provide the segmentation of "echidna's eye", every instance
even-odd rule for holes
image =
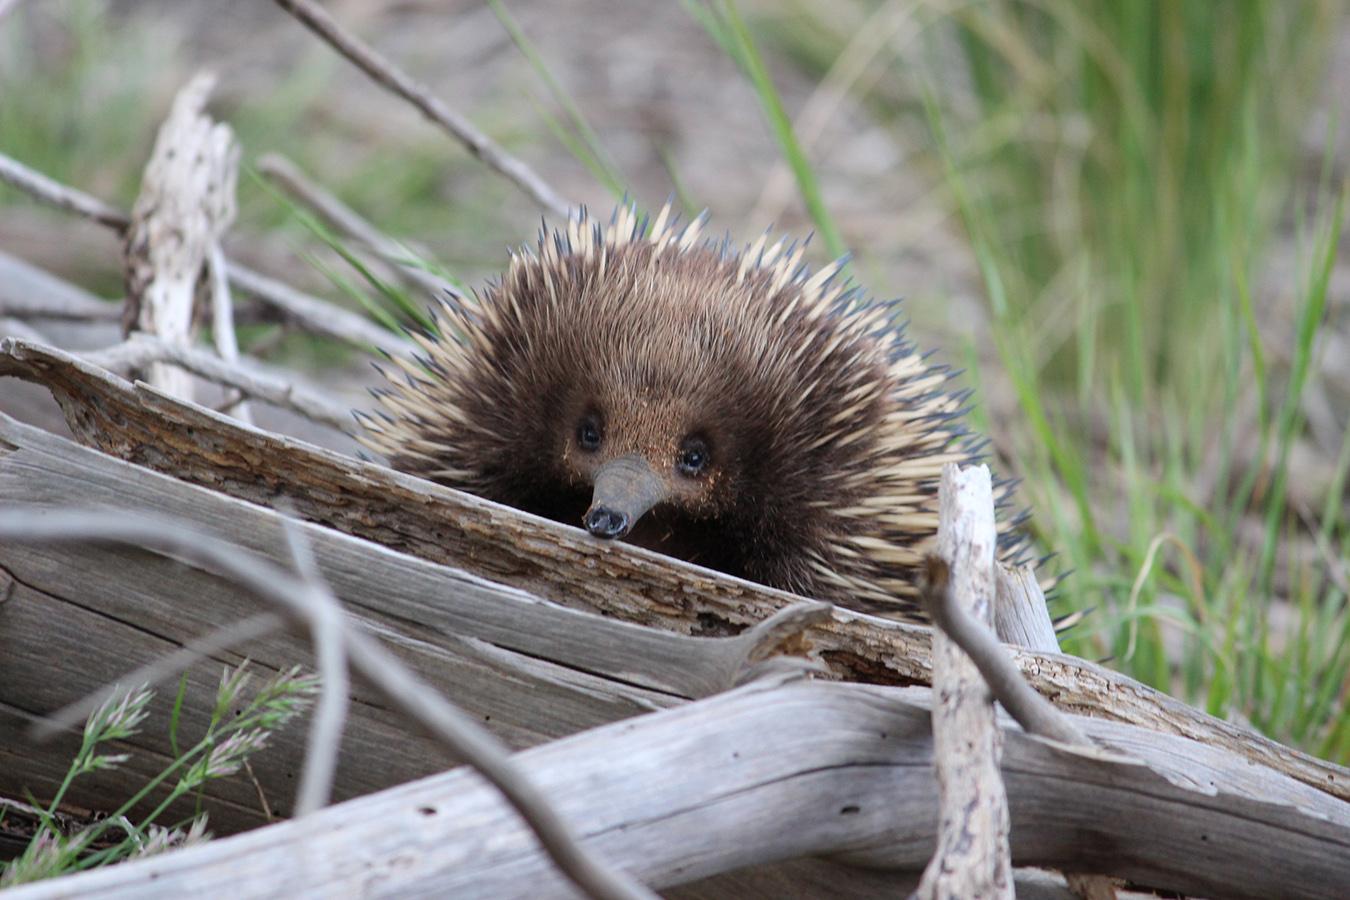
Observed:
[[[677,467],[681,474],[691,477],[696,477],[702,474],[708,467],[710,460],[710,453],[706,442],[701,438],[692,436],[685,439],[680,448],[677,463]]]
[[[578,444],[583,450],[592,451],[599,449],[602,439],[599,423],[593,416],[585,416],[578,425],[576,435]]]

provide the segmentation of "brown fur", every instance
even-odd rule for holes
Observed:
[[[936,483],[943,463],[973,460],[956,420],[961,399],[945,391],[946,372],[929,366],[905,342],[892,305],[871,302],[835,283],[828,270],[810,279],[801,265],[801,249],[761,241],[738,254],[697,241],[699,222],[675,230],[666,210],[647,235],[630,210],[620,209],[607,230],[582,215],[563,232],[543,234],[537,253],[516,254],[501,281],[469,300],[446,302],[440,336],[418,336],[427,358],[378,394],[388,415],[367,419],[367,443],[398,468],[576,526],[591,498],[591,479],[600,463],[620,455],[639,454],[663,481],[670,499],[643,517],[628,539],[712,568],[843,605],[913,614],[914,572],[936,529]],[[692,435],[705,441],[711,458],[707,471],[692,479],[676,469],[681,443]],[[578,446],[578,422],[588,414],[600,422],[604,442],[597,451]]]

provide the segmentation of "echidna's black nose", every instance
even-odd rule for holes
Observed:
[[[604,506],[595,506],[588,511],[584,519],[585,528],[593,535],[602,538],[611,539],[621,537],[627,533],[630,523],[628,515]]]

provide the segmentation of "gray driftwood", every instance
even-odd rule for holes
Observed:
[[[1013,898],[1008,802],[999,768],[1003,747],[990,691],[975,665],[946,632],[936,631],[933,641],[933,687],[937,696],[932,721],[935,772],[941,798],[936,851],[926,869],[916,895],[924,900],[967,897]],[[942,471],[939,494],[940,510],[937,553],[949,567],[951,600],[980,624],[991,625],[995,592],[995,548],[997,537],[990,473],[984,465],[961,469],[950,463]]]
[[[765,650],[757,633],[710,640],[663,632],[557,606],[528,594],[314,525],[302,525],[301,531],[338,596],[400,655],[514,746],[523,747],[725,689]],[[218,627],[262,611],[257,601],[215,575],[154,554],[91,546],[39,548],[0,546],[0,761],[0,794],[44,793],[64,774],[76,737],[39,749],[25,735],[29,722]],[[70,504],[177,515],[279,562],[288,562],[279,514],[117,460],[0,416],[0,505],[32,509]],[[359,684],[341,764],[340,794],[346,798],[428,774],[453,763],[434,741],[405,733],[406,726]],[[75,785],[74,800],[95,809],[117,801],[166,761],[164,723],[171,697],[161,696],[151,725],[129,745],[135,754],[127,767]],[[274,810],[286,812],[303,748],[303,732],[281,734],[268,765],[259,767],[259,778]],[[212,814],[218,830],[255,826],[263,819],[254,788],[242,781],[212,783],[219,806]],[[277,634],[243,648],[263,671],[309,659],[308,640]],[[198,698],[210,697],[221,665],[238,663],[239,654],[217,653],[214,662],[193,668],[190,688]],[[183,726],[191,734],[203,728],[202,703],[189,706]]]
[[[845,684],[769,681],[525,751],[516,758],[596,850],[659,889],[774,859],[821,854],[873,867],[917,870],[932,852],[937,808],[926,690]],[[1184,739],[1086,718],[1079,725],[1114,754],[1076,752],[1027,736],[1004,720],[1005,753],[1002,768],[1013,818],[1012,853],[1018,863],[1080,867],[1206,896],[1265,898],[1275,896],[1340,897],[1350,878],[1350,808],[1321,792]],[[175,853],[13,892],[15,900],[79,895],[108,897],[417,896],[536,898],[574,896],[500,798],[476,776],[461,769],[329,808],[311,816]],[[861,896],[843,878],[834,894]],[[703,896],[718,896],[711,881]]]
[[[1054,652],[1060,650],[1054,625],[1049,615],[1044,595],[1031,566],[1010,566],[999,564],[995,568],[996,596],[993,612],[993,628],[1001,641],[1029,649]]]
[[[431,561],[449,564],[542,598],[676,633],[710,635],[734,634],[800,598],[663,557],[636,547],[597,541],[581,531],[238,423],[117,377],[52,348],[8,338],[0,342],[0,373],[37,381],[51,389],[80,439],[120,458],[258,505],[284,505],[306,519]],[[1281,745],[1239,725],[1218,720],[1117,673],[1076,658],[1049,652],[1014,649],[1014,658],[1031,684],[1060,707],[1195,739],[1298,779],[1343,800],[1350,799],[1350,771]],[[885,684],[929,684],[931,677],[931,630],[837,609],[830,620],[807,629],[797,648],[822,662],[840,679]]]
[[[229,127],[208,118],[203,111],[215,82],[214,76],[198,74],[177,94],[170,114],[159,131],[124,238],[124,257],[128,294],[124,320],[129,330],[149,333],[170,344],[191,345],[198,284],[213,249],[234,218],[239,148]],[[152,363],[147,369],[146,379],[174,395],[192,399],[193,383],[189,374],[163,363]]]

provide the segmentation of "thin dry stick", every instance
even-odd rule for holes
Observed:
[[[0,179],[14,187],[59,208],[90,219],[121,232],[127,228],[131,221],[128,214],[92,196],[62,184],[0,153]]]
[[[373,347],[393,357],[412,358],[414,351],[411,343],[360,315],[298,290],[282,282],[247,268],[235,262],[228,262],[228,274],[231,284],[280,311],[284,316],[309,332],[333,338],[363,349]]]
[[[331,337],[359,347],[374,347],[393,356],[411,357],[411,344],[359,315],[297,290],[236,263],[226,261],[230,283],[275,308],[311,332]],[[125,213],[88,194],[61,184],[0,153],[0,179],[40,201],[95,221],[123,234],[131,218]],[[121,315],[115,312],[109,317],[115,320]]]
[[[47,344],[51,341],[40,332],[18,319],[4,317],[0,317],[0,336],[15,337],[31,342]]]
[[[233,303],[228,281],[228,269],[220,242],[213,242],[208,250],[207,263],[210,279],[213,322],[212,335],[217,353],[222,360],[233,365],[238,365],[239,351],[234,324]],[[253,418],[248,404],[241,399],[227,408],[236,418],[248,424],[253,424]],[[237,394],[242,399],[242,391]]]
[[[146,334],[136,334],[121,344],[83,355],[84,359],[94,365],[117,372],[139,369],[153,362],[169,362],[210,381],[229,387],[278,407],[287,409],[340,431],[345,431],[351,424],[351,409],[295,384],[261,374],[249,372],[212,354],[191,348],[169,344]]]
[[[259,159],[257,165],[259,172],[274,182],[283,190],[312,210],[331,227],[363,244],[382,260],[396,267],[398,274],[406,281],[435,296],[447,294],[458,297],[462,294],[454,285],[410,261],[410,251],[386,235],[331,193],[313,181],[295,164],[283,155],[272,153]]]
[[[548,211],[566,218],[570,204],[526,163],[508,153],[465,118],[448,107],[425,87],[387,61],[366,44],[342,28],[326,11],[310,0],[275,0],[279,5],[377,82],[413,105],[427,118],[440,126],[466,147],[473,156],[514,183]]]
[[[558,868],[589,896],[606,900],[630,900],[657,896],[621,872],[608,867],[583,848],[566,823],[557,815],[542,792],[520,772],[504,744],[424,683],[379,642],[344,618],[342,624],[351,662],[391,704],[423,724],[450,749],[498,788],[530,827]],[[277,606],[294,621],[307,625],[315,621],[311,586],[267,560],[200,532],[177,520],[156,516],[128,516],[125,512],[59,509],[41,510],[0,510],[0,539],[27,544],[98,542],[140,547],[222,572],[246,589]]]
[[[269,823],[276,821],[276,817],[267,798],[265,791],[257,778],[247,757],[243,757],[241,761],[245,771],[254,786],[265,821]]]
[[[921,597],[933,623],[957,644],[974,663],[996,699],[1027,732],[1071,745],[1091,746],[1086,736],[1025,681],[1015,663],[989,630],[981,625],[955,601],[950,583],[950,568],[942,558],[931,554],[925,557],[924,581],[921,587]]]
[[[350,684],[346,646],[346,631],[342,607],[323,581],[309,544],[300,536],[291,517],[286,515],[282,520],[294,567],[307,587],[314,611],[311,623],[311,638],[323,690],[316,705],[307,740],[306,761],[296,801],[296,817],[303,816],[322,808],[328,802],[337,766],[337,759],[349,707]]]

